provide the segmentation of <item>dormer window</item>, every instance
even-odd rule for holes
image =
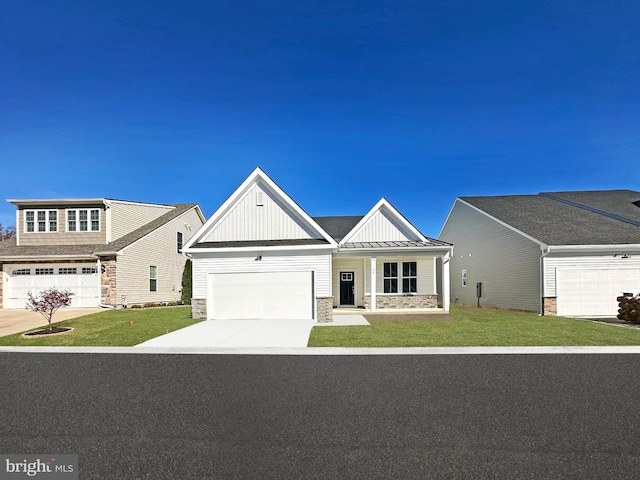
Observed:
[[[57,232],[57,210],[25,210],[25,227],[24,231],[28,233],[36,233]]]
[[[72,209],[66,211],[67,217],[67,232],[100,232],[100,209]]]

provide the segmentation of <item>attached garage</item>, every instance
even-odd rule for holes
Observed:
[[[100,303],[100,278],[95,264],[82,263],[78,264],[68,264],[40,264],[26,265],[22,264],[10,265],[5,265],[4,269],[9,276],[8,298],[9,296],[8,308],[24,309],[27,301],[27,295],[29,291],[36,293],[48,288],[67,289],[73,293],[71,307],[98,307]]]
[[[314,296],[314,271],[277,271],[267,272],[254,272],[209,273],[207,279],[207,319],[315,319]]]
[[[557,314],[561,316],[598,316],[607,317],[617,315],[618,305],[616,298],[624,292],[638,293],[640,289],[640,268],[602,268],[600,269],[557,269]]]

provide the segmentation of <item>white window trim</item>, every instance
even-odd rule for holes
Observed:
[[[97,233],[101,232],[102,226],[101,216],[100,212],[101,208],[73,208],[65,210],[65,231],[68,233],[80,233],[84,234],[89,233]],[[80,211],[87,211],[87,230],[80,230]],[[92,211],[98,211],[98,230],[92,230],[91,227],[92,223],[91,216]],[[69,229],[69,212],[75,212],[76,229],[74,230]]]
[[[158,267],[155,265],[150,265],[149,268],[149,292],[153,293],[157,293],[158,291]],[[151,290],[151,280],[155,280],[155,290]],[[155,270],[155,278],[153,278],[151,274],[151,269],[154,268]]]
[[[402,261],[402,292],[400,292],[404,295],[418,295],[418,262],[415,260],[409,260],[407,261]],[[416,288],[415,292],[404,292],[404,279],[415,279],[416,283]],[[404,276],[404,263],[415,263],[415,276],[408,275],[410,276]]]
[[[59,219],[58,210],[54,209],[29,209],[24,211],[24,223],[23,232],[26,234],[30,234],[57,233],[60,231],[59,226]],[[38,229],[38,212],[45,212],[45,231],[39,231]],[[31,211],[34,215],[34,219],[33,221],[34,227],[34,231],[28,231],[27,226],[28,223],[27,218],[27,213]],[[56,229],[55,231],[50,230],[51,212],[56,212],[56,221],[55,219]]]

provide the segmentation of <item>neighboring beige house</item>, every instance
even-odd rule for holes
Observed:
[[[386,200],[382,198],[365,216],[311,217],[258,167],[185,245],[185,250],[193,259],[193,316],[197,318],[218,319],[283,318],[332,322],[334,308],[360,308],[365,311],[411,309],[448,310],[449,266],[453,245],[426,237]],[[440,296],[443,305],[437,307]]]
[[[197,204],[162,205],[98,198],[86,199],[43,199],[7,200],[16,206],[16,238],[0,242],[0,309],[25,308],[28,293],[51,287],[70,289],[73,294],[71,307],[119,306],[155,302],[178,301],[181,297],[181,282],[186,257],[181,248],[203,224],[205,219]]]

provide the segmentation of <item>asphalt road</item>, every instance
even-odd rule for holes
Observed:
[[[4,353],[0,355],[0,453],[66,453],[79,455],[80,478],[123,479],[206,479],[210,478],[249,479],[423,479],[427,478],[510,479],[578,478],[583,479],[637,478],[640,471],[640,382],[640,355],[517,355],[313,356],[39,354]]]

